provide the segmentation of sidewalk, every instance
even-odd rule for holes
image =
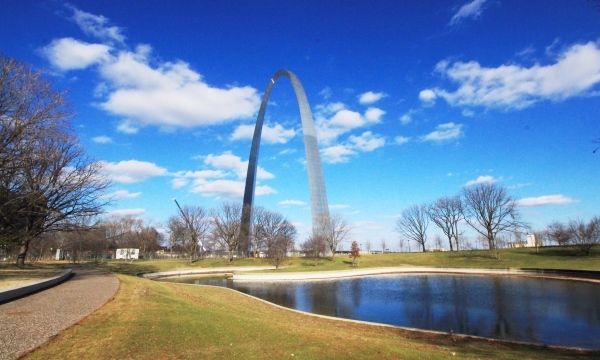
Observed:
[[[108,301],[119,288],[119,280],[115,275],[97,270],[74,267],[72,271],[75,275],[69,280],[49,289],[0,305],[0,356],[0,360],[14,359],[24,352],[35,348],[88,315]]]

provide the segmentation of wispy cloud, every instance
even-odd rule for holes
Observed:
[[[268,144],[285,144],[296,135],[296,130],[292,129],[285,129],[281,124],[275,124],[274,126],[264,125],[262,129],[261,140]],[[252,139],[254,134],[255,125],[239,125],[234,131],[230,137],[230,140]]]
[[[595,86],[600,83],[600,44],[592,41],[584,44],[576,44],[571,46],[558,55],[553,64],[543,65],[537,63],[529,68],[515,64],[503,65],[496,67],[484,67],[475,61],[465,62],[450,62],[445,60],[440,62],[436,65],[436,71],[458,84],[458,88],[455,92],[439,88],[430,89],[436,96],[445,99],[451,106],[480,106],[492,108],[515,109],[522,109],[542,100],[560,101],[574,96],[584,96]]]
[[[113,140],[109,137],[105,136],[99,136],[92,138],[92,141],[96,143],[105,144],[113,142],[111,141]]]
[[[133,208],[129,209],[121,209],[109,211],[105,213],[105,215],[113,217],[127,217],[129,216],[134,217],[138,217],[144,214],[145,214],[146,210],[143,208]]]
[[[167,169],[160,167],[153,163],[135,160],[126,160],[128,161],[112,162],[101,162],[103,171],[109,178],[117,182],[126,183],[134,183],[143,181],[153,177],[167,175]]]
[[[486,176],[480,176],[478,177],[474,180],[469,181],[463,186],[469,186],[482,183],[494,183],[498,181],[498,179],[494,178],[495,177],[488,175],[484,175]]]
[[[71,5],[67,5],[73,12],[72,18],[86,35],[92,36],[104,41],[122,43],[126,40],[123,34],[123,29],[117,26],[111,26],[109,19],[101,15],[96,15],[82,11]]]
[[[535,197],[531,197],[525,198],[518,200],[517,205],[524,207],[539,206],[547,205],[568,204],[580,202],[580,200],[576,200],[561,194],[556,195],[550,195]]]
[[[350,208],[350,205],[342,204],[336,204],[332,205],[329,205],[329,208],[332,209],[343,209]]]
[[[205,166],[211,168],[198,171],[180,171],[173,174],[172,184],[173,188],[181,188],[188,187],[190,192],[200,194],[207,197],[224,197],[232,199],[238,199],[243,197],[245,186],[245,179],[248,166],[248,161],[242,161],[241,158],[228,151],[218,155],[212,154],[197,157],[197,159],[202,159]],[[266,185],[260,185],[258,182],[255,188],[255,195],[259,196],[271,194],[277,194],[276,190]],[[275,176],[258,166],[257,179],[260,180],[273,179]]]
[[[288,205],[299,206],[303,206],[307,204],[306,202],[299,200],[284,200],[280,202],[279,201],[279,205],[288,206]]]
[[[401,145],[406,143],[410,141],[410,137],[398,136],[397,135],[394,139],[394,140],[397,145]]]
[[[108,194],[104,197],[110,198],[117,199],[130,199],[139,197],[142,193],[141,192],[131,193],[125,190],[118,190],[110,194]]]
[[[470,18],[477,18],[481,14],[482,10],[482,6],[486,0],[472,0],[472,1],[461,6],[459,9],[452,17],[449,24],[452,25],[456,25],[460,23],[464,20]]]
[[[426,135],[421,137],[421,141],[443,142],[461,137],[463,135],[462,128],[463,124],[456,124],[452,122],[451,123],[441,124],[436,127],[436,130]]]

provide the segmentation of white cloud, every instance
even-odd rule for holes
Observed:
[[[317,108],[317,112],[315,118],[315,127],[318,139],[321,144],[328,145],[337,140],[339,136],[358,128],[365,127],[381,122],[381,118],[386,112],[378,108],[372,107],[366,110],[364,115],[354,111],[348,110],[340,103],[324,105]]]
[[[105,136],[99,136],[92,138],[92,141],[97,143],[104,144],[111,143],[112,141],[113,140],[109,137]]]
[[[285,149],[281,151],[277,154],[279,155],[283,155],[292,154],[297,152],[296,149]]]
[[[70,38],[55,39],[41,51],[56,68],[64,71],[87,68],[94,64],[103,85],[102,91],[95,94],[101,96],[100,106],[107,112],[122,117],[124,121],[119,127],[119,132],[134,133],[140,126],[155,125],[166,129],[216,125],[240,119],[252,117],[258,109],[260,100],[257,90],[249,86],[230,86],[218,87],[209,85],[198,72],[190,68],[189,64],[183,61],[169,62],[156,61],[156,57],[151,57],[152,48],[148,45],[138,45],[134,51],[128,50],[135,47],[122,43],[125,39],[120,28],[108,25],[108,18],[83,12],[70,5],[74,13],[73,18],[85,33],[100,39],[104,43],[90,44]],[[113,47],[115,42],[119,45],[120,51]]]
[[[205,157],[204,162],[206,164],[212,166],[217,169],[228,170],[232,171],[240,178],[246,178],[248,167],[248,161],[242,162],[240,158],[228,151],[220,155],[216,155],[210,154]],[[274,175],[268,172],[260,167],[258,167],[257,174],[257,180],[271,179],[275,177]]]
[[[480,176],[476,178],[478,179],[472,180],[467,182],[464,186],[469,186],[482,183],[494,183],[498,181],[498,179],[496,179],[492,176],[488,175],[484,176]]]
[[[451,106],[481,106],[494,108],[517,109],[525,108],[540,100],[560,101],[575,96],[583,96],[595,86],[600,83],[600,45],[595,42],[589,42],[585,44],[575,44],[563,51],[553,64],[545,65],[536,64],[528,68],[514,64],[500,66],[496,68],[482,67],[478,62],[472,61],[466,63],[442,61],[436,65],[436,70],[458,84],[458,89],[453,92],[437,88],[432,90],[438,96],[444,98]]]
[[[72,18],[79,26],[85,34],[107,41],[116,41],[120,43],[124,42],[125,37],[122,33],[122,29],[116,26],[107,26],[109,22],[109,19],[100,15],[95,15],[79,10],[71,5],[70,7],[74,12]]]
[[[102,162],[103,166],[103,171],[113,180],[117,182],[128,183],[133,183],[142,181],[155,176],[167,175],[167,169],[160,167],[153,163],[134,160],[129,160],[127,161],[121,161],[117,163],[111,162]]]
[[[107,216],[118,217],[126,217],[130,216],[135,217],[143,215],[146,211],[145,209],[141,208],[133,208],[131,209],[122,209],[109,211],[105,213]]]
[[[436,97],[437,97],[434,91],[429,89],[424,90],[420,91],[419,95],[419,99],[427,105],[431,105],[435,104]]]
[[[105,197],[116,199],[128,199],[135,198],[142,194],[141,192],[131,193],[125,190],[117,190],[111,194],[107,194]]]
[[[264,125],[262,129],[261,140],[268,144],[285,144],[296,135],[296,131],[293,129],[285,129],[281,124],[275,124],[275,126]],[[230,137],[230,140],[252,139],[254,133],[255,125],[239,125]]]
[[[136,127],[131,125],[132,124],[128,121],[125,121],[118,125],[117,130],[120,132],[127,134],[136,134],[139,130],[140,129]]]
[[[55,39],[48,45],[41,49],[41,53],[48,59],[53,66],[60,70],[66,71],[86,68],[94,64],[109,60],[110,55],[109,52],[111,48],[103,44],[93,44],[85,43],[71,38]]]
[[[377,123],[381,121],[381,118],[386,112],[378,108],[369,108],[365,113],[365,117],[369,124],[370,123]]]
[[[341,163],[346,162],[350,159],[348,157],[357,153],[345,145],[335,145],[321,150],[321,155],[324,162],[333,164],[336,163]]]
[[[279,205],[283,205],[285,206],[289,205],[300,206],[306,205],[307,203],[303,201],[297,200],[285,200],[280,202],[279,201]]]
[[[207,197],[215,196],[236,199],[243,197],[245,186],[245,181],[242,181],[246,176],[248,161],[242,162],[240,158],[234,155],[230,152],[226,152],[220,155],[210,155],[196,157],[204,160],[205,165],[215,168],[211,169],[196,171],[182,171],[175,173],[171,184],[175,188],[189,187],[189,191],[193,193],[197,193]],[[255,195],[259,196],[278,193],[278,192],[269,186],[257,184],[255,188]],[[267,172],[262,168],[258,168],[257,179],[270,179],[275,176]],[[229,179],[232,177],[236,179]]]
[[[329,99],[332,95],[332,93],[331,88],[327,87],[325,88],[319,92],[319,96],[320,94],[325,100]]]
[[[461,6],[457,13],[453,15],[450,21],[450,25],[455,25],[460,23],[463,19],[470,18],[476,18],[480,15],[482,10],[481,8],[483,4],[486,0],[474,0],[470,2]]]
[[[375,93],[371,91],[367,91],[369,92],[364,93],[359,96],[359,103],[364,104],[372,104],[387,96],[386,94],[381,92],[379,93]]]
[[[343,209],[350,208],[350,205],[340,204],[336,204],[338,205],[329,205],[329,208],[332,209]]]
[[[469,109],[465,109],[462,111],[462,115],[466,117],[474,117],[475,115],[474,111],[473,111]]]
[[[518,200],[517,204],[524,207],[537,206],[547,205],[576,203],[581,200],[576,200],[569,197],[559,194],[557,195],[550,195],[535,197],[531,197],[525,198]]]
[[[422,111],[422,109],[410,109],[400,117],[400,121],[402,125],[406,125],[413,121],[413,115],[418,113]]]
[[[199,183],[193,186],[192,192],[199,193],[204,196],[221,196],[233,199],[238,199],[243,197],[245,185],[246,182],[229,180],[217,180],[215,181]],[[275,190],[268,186],[255,186],[255,196],[259,196],[278,193]]]
[[[359,136],[355,136],[351,135],[349,138],[349,142],[352,143],[354,149],[359,150],[363,152],[369,152],[374,150],[385,145],[385,139],[378,135],[374,135],[369,131],[363,133],[363,134]]]
[[[219,124],[237,119],[250,117],[258,110],[259,98],[256,89],[249,87],[237,87],[219,88],[210,86],[202,81],[201,75],[191,69],[187,63],[181,61],[174,63],[166,62],[154,67],[150,65],[148,58],[149,48],[139,46],[136,53],[123,51],[112,61],[101,66],[101,76],[113,85],[114,90],[102,105],[104,109],[116,115],[122,116],[140,125],[157,125],[167,127],[180,127],[187,128]]]
[[[421,141],[431,141],[438,142],[445,141],[457,138],[462,136],[462,124],[456,124],[452,122],[451,123],[441,124],[436,127],[436,130],[422,137],[421,136]]]
[[[409,140],[410,142],[410,137],[398,136],[394,138],[394,140],[396,144],[401,145],[407,143]]]
[[[173,188],[181,188],[188,185],[190,178],[194,184],[204,183],[211,179],[222,178],[228,175],[220,170],[202,170],[200,171],[182,171],[175,173],[173,178],[172,183]]]

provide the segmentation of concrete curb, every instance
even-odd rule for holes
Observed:
[[[251,271],[272,270],[276,269],[273,267],[233,267],[229,268],[208,268],[188,269],[184,269],[172,271],[159,272],[151,273],[142,273],[136,275],[142,278],[156,279],[166,277],[194,276],[203,275],[210,275],[231,276],[238,272]]]
[[[374,268],[354,270],[311,272],[287,273],[265,274],[233,274],[232,280],[237,281],[307,281],[335,279],[351,277],[414,274],[453,274],[476,275],[499,276],[515,276],[538,277],[572,280],[600,283],[600,272],[583,271],[580,275],[578,271],[568,271],[541,269],[519,269],[515,268],[495,269],[438,268],[424,267],[390,267],[388,268]]]
[[[38,291],[46,289],[60,283],[64,281],[72,275],[72,269],[67,269],[61,274],[57,276],[37,282],[30,284],[8,289],[0,292],[0,303],[4,303]]]

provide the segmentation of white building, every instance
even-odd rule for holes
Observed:
[[[133,248],[121,248],[116,250],[116,259],[127,259],[125,260],[138,259],[139,257],[139,249]]]

